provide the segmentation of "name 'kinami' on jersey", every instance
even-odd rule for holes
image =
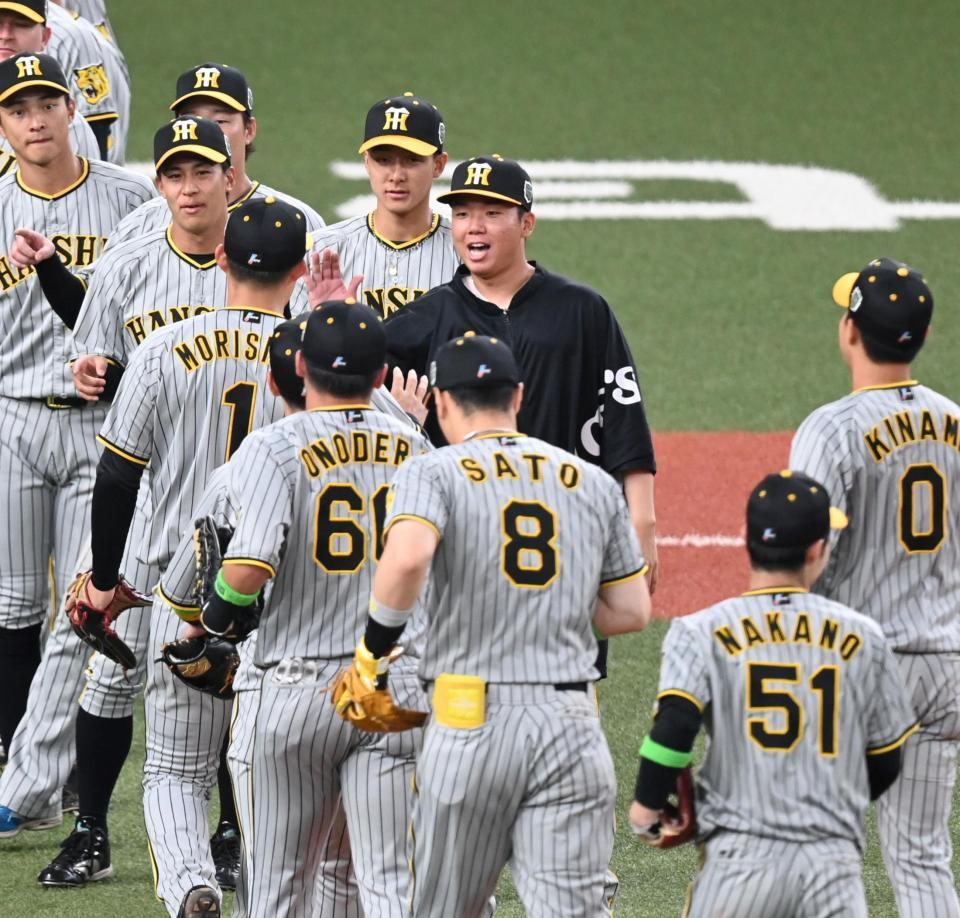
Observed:
[[[880,423],[864,434],[864,439],[876,463],[882,462],[895,450],[914,442],[929,441],[940,442],[959,450],[958,433],[960,429],[958,418],[945,413],[941,426],[937,425],[933,412],[924,408],[919,414],[906,410],[885,416]]]
[[[792,627],[784,625],[783,613],[774,611],[765,614],[761,622],[748,615],[740,619],[739,635],[730,627],[724,626],[714,630],[714,637],[728,654],[733,657],[752,647],[773,644],[802,644],[811,646],[815,644],[824,649],[837,652],[844,662],[849,662],[862,646],[863,641],[860,635],[851,631],[841,636],[839,623],[829,618],[823,620],[819,635],[814,634],[808,613],[803,612],[797,613]]]

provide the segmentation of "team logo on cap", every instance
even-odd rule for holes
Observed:
[[[850,312],[856,312],[861,306],[863,299],[862,293],[859,287],[854,287],[851,294],[850,305]]]
[[[248,266],[252,266],[261,263],[261,259],[258,253],[251,253],[247,261]]]
[[[341,368],[347,366],[347,362],[343,356],[337,356],[334,360],[331,365],[332,368]]]
[[[407,120],[410,114],[408,109],[401,107],[390,107],[385,110],[385,121],[383,131],[407,131]]]
[[[528,180],[525,180],[523,190],[523,196],[526,204],[532,204],[533,200],[533,189],[532,182]]]
[[[489,177],[493,166],[487,163],[478,162],[469,164],[466,171],[465,185],[486,186],[490,184]]]
[[[39,58],[35,56],[21,57],[16,62],[18,73],[18,78],[21,79],[28,77],[41,76],[43,75]]]
[[[438,128],[438,141],[441,146],[444,144],[446,131],[445,124],[441,121]]]
[[[490,367],[484,363],[480,365],[476,375],[478,379],[481,379],[492,372]]]
[[[212,67],[202,67],[197,69],[196,74],[195,89],[219,89],[219,83],[221,72],[218,68]]]
[[[903,344],[907,343],[912,340],[912,333],[908,330],[902,333],[898,338],[898,344]]]
[[[429,369],[429,382],[432,387],[436,384],[437,370],[437,366],[436,361],[431,361]]]
[[[102,63],[74,70],[74,81],[78,89],[89,104],[95,104],[105,98],[110,91],[109,81]]]
[[[772,527],[767,527],[762,534],[761,539],[765,542],[769,542],[774,541],[777,537],[776,531]]]
[[[192,120],[179,120],[173,123],[173,141],[177,143],[189,141],[198,141],[198,136],[197,132],[198,128],[197,122]]]
[[[247,107],[248,111],[252,111],[254,102],[254,98],[252,90],[249,86],[247,89]]]

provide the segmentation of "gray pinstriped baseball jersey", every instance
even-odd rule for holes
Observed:
[[[108,249],[128,240],[141,237],[158,229],[165,228],[172,220],[165,198],[159,197],[138,208],[119,224],[111,238]],[[290,195],[275,190],[259,182],[253,182],[250,190],[242,197],[232,202],[227,209],[231,212],[248,200],[273,196],[292,205],[302,211],[307,222],[308,232],[314,233],[325,226],[324,220],[313,208]]]
[[[163,568],[175,550],[183,532],[191,525],[193,504],[200,498],[211,470],[225,462],[249,431],[278,419],[282,414],[282,401],[272,395],[265,384],[269,361],[268,340],[284,317],[265,311],[229,307],[191,318],[153,333],[134,351],[99,438],[103,444],[135,462],[151,465],[150,482],[153,514],[144,559]]]
[[[864,842],[864,815],[870,799],[865,754],[884,751],[904,742],[916,723],[892,654],[875,622],[838,603],[797,589],[752,591],[673,622],[664,641],[658,698],[672,693],[690,699],[701,709],[710,740],[707,756],[697,776],[699,830],[704,837],[717,829],[796,842],[834,837],[851,840],[862,850]]]
[[[224,561],[246,559],[269,569],[276,577],[270,604],[265,609],[257,632],[256,665],[273,666],[286,657],[329,659],[349,656],[355,648],[365,622],[374,561],[379,556],[389,483],[399,465],[429,448],[426,438],[399,420],[368,408],[361,407],[301,412],[250,436],[231,464],[231,497],[244,509]]]
[[[597,644],[591,628],[591,615],[600,586],[638,574],[644,565],[620,485],[604,471],[546,442],[520,435],[489,434],[440,450],[403,466],[395,479],[389,525],[405,516],[424,520],[443,535],[432,566],[432,579],[424,600],[430,633],[420,668],[421,678],[433,681],[442,671],[479,676],[489,682],[556,683],[597,680]],[[603,546],[603,551],[583,551],[584,546]]]
[[[335,249],[339,255],[341,272],[345,279],[361,273],[364,277],[356,297],[385,318],[428,290],[451,279],[460,262],[453,248],[449,220],[434,213],[430,230],[422,236],[401,244],[396,244],[380,236],[374,228],[373,213],[363,217],[352,218],[329,226],[324,232],[315,234],[313,251],[321,252],[325,249]]]
[[[118,107],[112,95],[109,78],[104,63],[104,53],[100,44],[101,38],[95,27],[84,19],[76,19],[66,10],[51,1],[47,6],[48,25],[51,29],[51,36],[46,51],[61,64],[72,96],[77,101],[77,115],[89,121],[115,119],[118,113]]]
[[[81,268],[95,261],[115,225],[136,206],[152,196],[153,190],[146,179],[111,164],[84,161],[82,179],[74,186],[54,198],[24,188],[18,172],[0,178],[0,239],[6,248],[14,241],[16,228],[29,227],[52,239],[61,260],[70,268]],[[0,258],[0,359],[4,369],[0,383],[0,394],[17,398],[77,397],[68,363],[73,346],[72,334],[45,301],[34,269],[16,269],[4,253]]]
[[[960,519],[960,408],[955,402],[913,381],[892,386],[858,391],[814,411],[796,431],[789,464],[824,483],[834,503],[848,515],[851,524],[837,536],[830,565],[814,589],[879,621],[894,649],[915,652],[960,651],[960,539],[953,530]]]
[[[69,130],[72,147],[77,154],[89,160],[98,160],[100,156],[99,147],[95,136],[92,130],[85,120],[77,115],[70,124]],[[14,170],[16,163],[16,157],[12,147],[6,137],[0,137],[0,177]]]

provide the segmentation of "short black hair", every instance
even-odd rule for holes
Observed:
[[[882,364],[896,364],[911,363],[919,352],[923,345],[925,339],[923,338],[914,346],[909,349],[899,348],[879,339],[869,330],[856,325],[864,346],[864,350],[868,357],[873,363]],[[852,315],[848,313],[845,317],[847,321],[855,321]]]
[[[373,389],[376,378],[380,372],[379,368],[367,374],[348,374],[336,373],[319,367],[304,357],[304,362],[307,379],[314,388],[334,397],[339,398],[351,398],[364,399],[368,398]]]
[[[508,411],[511,407],[516,387],[510,384],[481,388],[465,387],[456,387],[446,390],[464,413],[471,414],[481,411]]]
[[[751,567],[757,570],[772,572],[777,572],[781,571],[794,573],[802,570],[806,563],[806,554],[809,547],[779,546],[771,546],[748,539],[747,548],[750,559]]]
[[[235,281],[259,285],[265,287],[272,287],[280,284],[288,279],[292,267],[285,271],[272,271],[254,270],[243,264],[232,259],[228,255],[227,260],[229,274]]]

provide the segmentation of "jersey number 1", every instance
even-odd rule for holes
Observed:
[[[245,381],[234,384],[224,392],[221,404],[230,408],[230,419],[226,455],[227,462],[239,447],[246,436],[252,430],[253,413],[257,392],[257,383]]]

